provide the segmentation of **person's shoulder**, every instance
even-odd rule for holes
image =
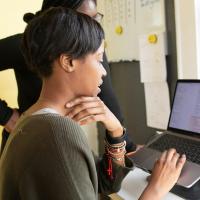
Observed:
[[[1,39],[0,40],[2,42],[6,41],[9,42],[9,41],[12,42],[17,41],[15,42],[20,41],[21,41],[22,37],[23,37],[23,33],[19,33],[17,34],[11,35],[3,38]]]
[[[82,130],[78,123],[71,119],[67,117],[56,114],[50,113],[48,114],[34,115],[31,117],[29,119],[27,123],[32,124],[38,124],[38,128],[45,127],[51,128],[53,132],[66,133],[66,132],[71,133],[78,132],[78,133],[82,132]]]
[[[49,114],[51,115],[46,115],[45,117],[51,127],[51,133],[55,136],[53,136],[60,144],[60,142],[63,143],[63,141],[66,141],[79,144],[81,143],[84,145],[88,145],[87,141],[86,136],[83,130],[79,124],[73,120],[67,117],[54,114]]]
[[[54,128],[52,129],[58,129],[65,128],[71,126],[75,127],[79,127],[77,123],[71,119],[57,114],[52,113],[49,113],[45,114],[39,114],[33,115],[26,117],[20,121],[23,121],[19,124],[22,126],[30,126],[35,125],[35,129],[37,127],[41,129],[43,126],[52,127]]]
[[[81,127],[73,120],[67,117],[66,117],[56,114],[48,113],[50,114],[43,114],[33,115],[26,118],[20,122],[18,126],[19,128],[24,130],[24,132],[31,132],[35,135],[42,134],[46,137],[52,137],[60,141],[60,138],[66,138],[64,139],[74,140],[75,137],[77,139],[75,140],[83,141],[81,142],[86,141],[86,138],[84,133]]]
[[[51,128],[51,118],[49,118],[47,114],[35,115],[26,116],[26,114],[24,115],[22,115],[18,121],[18,122],[15,129],[18,133],[19,130],[23,130],[25,132],[31,130],[34,132],[42,132],[46,130],[48,130],[48,132]]]
[[[68,126],[79,127],[79,125],[73,120],[67,117],[63,116],[62,116],[58,114],[49,113],[49,114],[42,115],[38,115],[38,117],[36,117],[43,121],[47,122],[51,124],[55,127],[59,128]]]

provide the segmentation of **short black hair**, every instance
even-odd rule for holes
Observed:
[[[41,10],[43,11],[50,8],[51,7],[63,6],[64,7],[74,9],[78,8],[85,0],[43,0],[42,6]],[[91,0],[95,2],[96,5],[96,0]]]
[[[56,59],[62,54],[66,54],[72,59],[77,59],[82,58],[89,54],[97,51],[101,44],[104,38],[104,32],[100,24],[87,15],[62,7],[54,7],[56,8],[51,8],[46,11],[42,13],[31,21],[27,26],[24,33],[23,38],[23,52],[28,65],[31,69],[35,71],[42,77],[47,77],[51,75],[52,71],[52,62]]]
[[[36,12],[36,14],[31,13],[29,12],[25,14],[24,13],[23,20],[27,23],[28,23],[36,16],[40,13],[52,7],[56,7],[60,6],[76,10],[84,1],[89,1],[87,0],[43,0],[42,7],[40,11]],[[91,0],[96,4],[97,6],[97,2],[96,0]]]

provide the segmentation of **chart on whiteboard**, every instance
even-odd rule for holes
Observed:
[[[164,27],[164,0],[98,0],[97,4],[99,13],[100,11],[104,16],[102,23],[105,32],[106,42],[106,50],[107,56],[109,61],[113,62],[124,61],[128,61],[139,60],[139,49],[138,36],[142,33],[146,33],[149,31],[156,30]]]

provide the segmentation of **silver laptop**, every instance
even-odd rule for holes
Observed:
[[[133,157],[135,164],[139,167],[147,171],[151,172],[154,165],[155,161],[165,149],[174,148],[181,154],[185,153],[187,158],[186,164],[185,164],[180,177],[177,184],[187,188],[189,188],[195,184],[200,178],[200,80],[178,80],[176,86],[174,97],[167,130],[164,133],[153,139],[142,149],[137,152]]]

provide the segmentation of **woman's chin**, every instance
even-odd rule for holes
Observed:
[[[101,90],[98,86],[97,92],[97,96],[101,91]]]
[[[101,91],[102,90],[98,87],[97,89],[93,94],[94,98],[96,96],[98,96],[98,95]]]

